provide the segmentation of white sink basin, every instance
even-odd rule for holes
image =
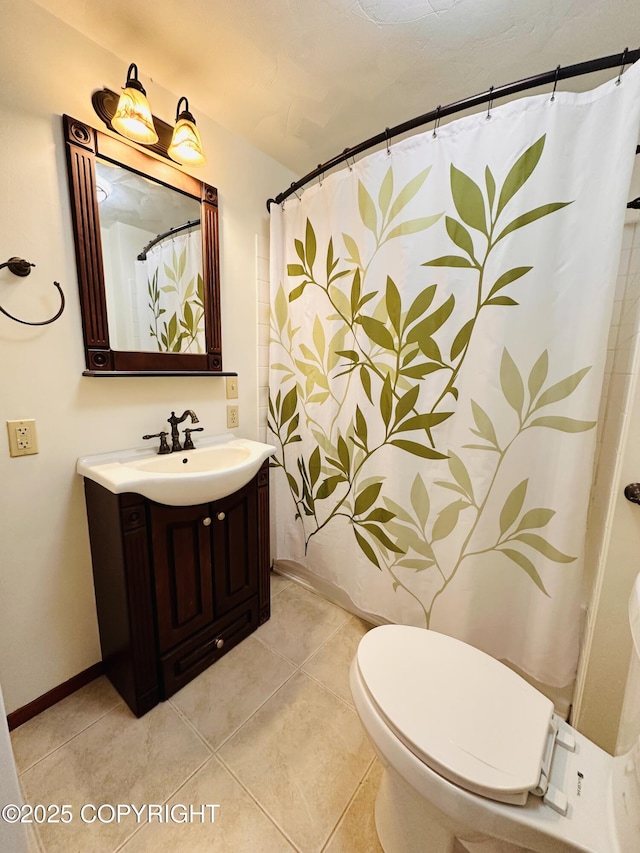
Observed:
[[[177,506],[195,505],[219,499],[235,492],[247,483],[256,475],[262,464],[276,450],[274,446],[228,434],[199,440],[196,449],[161,455],[148,448],[119,451],[80,458],[77,463],[77,473],[94,481],[115,494],[133,491],[159,503]]]

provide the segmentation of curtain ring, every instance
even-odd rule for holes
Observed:
[[[626,63],[626,59],[628,52],[628,47],[626,47],[623,52],[622,57],[622,62],[618,77],[616,81],[616,85],[619,86],[621,83],[621,79]]]
[[[488,108],[486,118],[487,121],[491,119],[491,110],[493,103],[493,94],[494,88],[495,87],[491,86],[489,92],[489,97]]]
[[[387,128],[385,128],[386,143],[386,147],[387,155],[390,156],[391,155],[390,142],[390,129],[388,126]]]
[[[555,101],[555,97],[556,89],[558,81],[559,74],[561,67],[559,64],[556,68],[555,72],[555,76],[552,94],[550,99],[551,103]]]
[[[440,117],[441,105],[438,105],[436,111],[436,115],[432,137],[433,139],[437,138],[437,132],[439,125],[440,121]]]

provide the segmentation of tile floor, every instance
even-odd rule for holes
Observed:
[[[13,747],[26,801],[32,804],[71,804],[72,822],[38,825],[29,836],[32,851],[75,853],[200,853],[292,853],[380,853],[372,813],[380,770],[354,709],[348,685],[348,669],[358,642],[369,626],[322,598],[277,575],[272,575],[272,618],[198,678],[138,721],[105,678],[100,678],[12,732]],[[204,822],[138,822],[134,814],[111,822],[82,822],[79,811],[84,804],[114,804],[219,805]],[[94,809],[83,812],[90,820]],[[112,811],[101,812],[107,820]]]

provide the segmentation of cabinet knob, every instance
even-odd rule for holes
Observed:
[[[225,518],[226,517],[224,512],[220,512],[217,514],[217,518],[219,521],[223,521]]]
[[[215,645],[217,649],[221,649],[224,645],[224,639],[220,638],[219,638],[215,640]]]
[[[210,526],[212,522],[211,518],[209,517],[205,517],[202,522],[204,526]]]

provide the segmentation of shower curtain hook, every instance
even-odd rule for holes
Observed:
[[[344,157],[350,172],[353,171],[353,165],[355,165],[355,157],[352,157],[353,163],[354,164],[350,164],[349,161],[348,153],[350,150],[348,147],[344,149],[343,154]]]
[[[489,97],[488,108],[486,117],[486,121],[491,119],[491,110],[493,103],[493,96],[494,86],[491,86],[489,92]]]
[[[553,89],[550,101],[553,102],[555,101],[555,97],[556,89],[558,81],[558,78],[561,67],[559,64],[556,68],[555,72],[555,76]]]
[[[294,195],[298,198],[299,201],[301,201],[301,195],[298,194],[296,187],[295,182],[291,182],[291,191],[292,189]]]
[[[436,115],[432,137],[433,139],[437,138],[437,131],[439,126],[440,120],[440,116],[441,104],[436,109]]]
[[[385,128],[386,143],[386,147],[387,155],[390,156],[391,155],[390,142],[390,129],[388,126],[387,128]]]
[[[320,175],[319,176],[319,185],[321,188],[323,183],[324,177],[324,171],[321,171]],[[318,164],[318,170],[322,170],[322,164]]]
[[[618,77],[616,81],[616,85],[619,86],[621,83],[621,79],[626,63],[626,59],[628,51],[628,47],[625,47],[622,56],[622,62]]]

